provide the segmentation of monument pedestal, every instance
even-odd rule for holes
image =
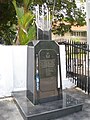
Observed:
[[[13,93],[14,99],[15,102],[19,109],[21,114],[24,119],[25,120],[47,120],[54,119],[64,116],[71,114],[75,112],[81,111],[83,106],[83,103],[72,97],[64,92],[62,92],[62,99],[53,101],[52,102],[48,102],[36,105],[33,104],[26,96],[26,91],[18,91],[20,92],[15,92]]]
[[[13,92],[14,99],[24,119],[25,120],[46,120],[55,119],[66,115],[71,114],[78,111],[82,110],[83,103],[80,102],[74,98],[64,92],[62,92],[62,78],[60,52],[59,45],[54,41],[47,40],[35,41],[28,43],[27,54],[27,91]]]

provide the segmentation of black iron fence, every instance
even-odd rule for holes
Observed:
[[[85,43],[76,42],[70,41],[62,41],[58,43],[61,44],[65,44],[66,56],[66,71],[67,77],[71,77],[73,78],[73,82],[74,82],[76,86],[80,88],[86,92],[88,92],[89,95],[90,91],[90,62],[89,64],[90,60],[90,54],[89,45],[88,45]]]

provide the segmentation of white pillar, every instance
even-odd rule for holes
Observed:
[[[65,49],[65,45],[61,45],[59,46],[60,52],[60,57],[61,67],[61,71],[62,85],[62,89],[71,88],[75,86],[76,85],[69,80],[71,79],[66,78],[66,56]]]
[[[90,47],[90,0],[86,0],[86,15],[87,27],[87,42],[89,45]]]

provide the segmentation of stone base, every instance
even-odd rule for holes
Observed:
[[[15,102],[19,109],[22,116],[23,116],[24,120],[47,120],[54,119],[64,116],[71,114],[75,112],[81,111],[83,106],[83,103],[77,100],[64,92],[62,93],[62,97],[63,96],[61,100],[58,100],[50,102],[40,104],[36,105],[32,104],[31,101],[30,102],[26,96],[26,91],[20,91],[18,92],[13,92],[13,94]]]

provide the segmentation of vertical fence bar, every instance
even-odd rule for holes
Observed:
[[[76,84],[76,68],[77,64],[76,53],[77,52],[76,49],[76,42],[74,42],[74,53],[75,65],[75,74],[74,72],[75,76],[74,74],[75,78],[74,76],[75,82],[75,86]]]
[[[80,83],[79,87],[81,88],[81,73],[82,67],[81,56],[82,55],[81,52],[82,51],[80,47]],[[80,45],[81,45],[81,44],[80,43]]]
[[[74,45],[73,47],[74,43],[72,40],[72,76],[74,76],[74,64],[75,64],[74,61]],[[74,77],[73,78],[73,84],[74,82]]]
[[[86,78],[85,80],[85,93],[87,91],[87,75],[86,75],[86,70],[87,68],[86,68],[86,65],[87,63],[86,63],[86,51],[84,50],[84,56],[85,56],[84,62],[85,61],[84,63],[85,64],[84,66],[85,66],[84,70],[85,69],[85,78]],[[84,48],[85,49],[85,48]]]
[[[70,41],[70,54],[69,52],[70,59],[69,64],[70,74],[71,72],[71,39]]]
[[[83,48],[82,50],[82,68],[81,79],[82,86],[81,87],[83,91]],[[82,44],[83,44],[83,43],[82,42]]]
[[[86,76],[85,75],[85,53],[84,55],[85,52],[83,47],[84,43],[82,44],[83,54],[83,90],[85,91],[86,88],[85,87]]]
[[[83,50],[83,89],[85,92],[85,62],[84,64],[85,60],[84,62],[85,57],[84,52],[84,48]],[[83,46],[82,45],[82,47],[83,47]]]
[[[65,43],[65,47],[66,57],[66,77],[68,77],[67,74],[67,62],[68,64],[67,59],[67,43]]]
[[[77,46],[77,53],[76,56],[77,62],[76,66],[77,64],[76,69],[76,75],[77,87],[78,85],[79,80],[78,77],[79,79],[78,68],[78,56],[79,52],[78,43]]]
[[[82,68],[81,75],[81,89],[83,89],[83,50],[82,48],[81,57]],[[81,45],[82,47],[82,42]]]
[[[67,78],[68,76],[68,44],[66,42],[66,65],[67,67],[66,66]]]
[[[70,48],[69,39],[68,41],[68,76],[69,74],[69,46]]]

